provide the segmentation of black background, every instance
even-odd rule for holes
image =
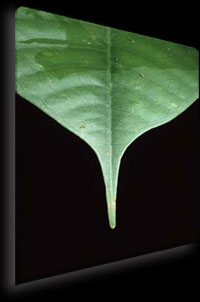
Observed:
[[[117,228],[111,231],[108,226],[104,186],[100,166],[94,153],[87,144],[54,121],[31,104],[17,95],[16,100],[16,239],[16,276],[19,283],[109,262],[185,244],[195,242],[198,238],[198,188],[199,176],[198,171],[199,133],[198,129],[199,105],[197,101],[181,115],[169,123],[145,133],[128,148],[121,163],[118,187],[117,210]],[[43,10],[87,21],[180,43],[198,48],[197,31],[198,22],[197,9],[194,5],[188,6],[165,3],[148,6],[145,2],[139,7],[126,2],[111,4],[107,10],[108,4],[100,2],[88,4],[73,3],[62,5],[34,3],[22,1],[14,6],[25,6]],[[161,286],[163,282],[175,287],[187,285],[192,279],[193,285],[191,289],[195,290],[195,281],[194,274],[197,269],[197,255],[193,256],[180,261],[164,263],[141,269],[136,272],[132,269],[110,276],[96,277],[88,283],[83,281],[70,288],[73,292],[78,286],[83,292],[92,289],[114,290],[129,291],[134,295],[134,286],[154,283]]]

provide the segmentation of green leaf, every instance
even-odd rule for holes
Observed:
[[[114,228],[116,224],[116,200],[118,175],[121,158],[127,147],[139,136],[150,129],[170,121],[189,107],[198,97],[198,51],[194,48],[141,35],[85,22],[32,9],[22,7],[17,10],[16,17],[16,89],[18,94],[32,103],[58,122],[88,143],[96,154],[100,163],[105,184],[107,204],[110,227]]]

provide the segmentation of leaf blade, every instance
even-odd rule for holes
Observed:
[[[135,139],[146,131],[170,121],[182,112],[198,98],[198,70],[197,66],[198,54],[196,50],[190,47],[118,30],[27,8],[19,8],[16,15],[16,86],[17,92],[82,139],[92,147],[99,160],[104,178],[110,227],[114,228],[116,224],[116,201],[118,176],[121,158],[126,149]]]

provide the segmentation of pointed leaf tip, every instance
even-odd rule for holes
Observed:
[[[113,199],[109,202],[108,203],[108,213],[109,225],[111,229],[114,229],[116,226],[116,200],[115,198]]]

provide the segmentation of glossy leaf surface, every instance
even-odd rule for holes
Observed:
[[[35,105],[59,123],[87,142],[95,152],[99,160],[104,178],[110,227],[114,228],[116,224],[116,204],[117,184],[120,161],[127,147],[139,136],[150,129],[163,124],[173,119],[191,105],[198,97],[198,51],[190,47],[145,36],[85,22],[32,9],[22,7],[17,10],[16,17],[16,87],[17,93]]]

